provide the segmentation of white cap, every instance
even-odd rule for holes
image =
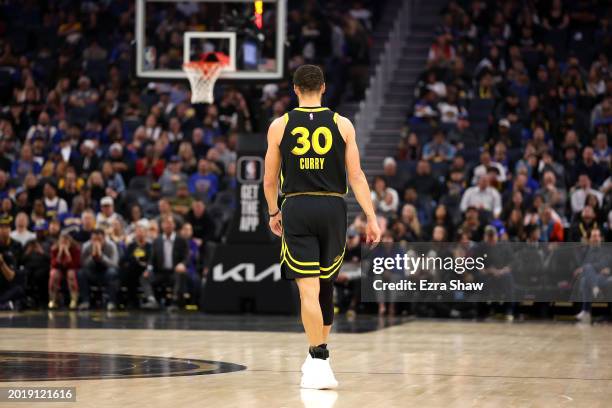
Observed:
[[[121,144],[117,142],[116,142],[112,144],[111,145],[109,149],[110,151],[115,150],[122,151],[123,148]]]
[[[83,142],[83,146],[84,146],[90,149],[95,149],[95,142],[93,140],[89,139]]]
[[[100,203],[102,206],[107,205],[113,205],[114,203],[114,202],[113,198],[109,196],[104,196],[100,201]]]
[[[396,165],[396,160],[392,157],[386,157],[383,161],[383,167],[387,166],[388,165]]]
[[[499,126],[510,128],[511,126],[509,120],[505,118],[501,119],[500,119],[498,123]]]

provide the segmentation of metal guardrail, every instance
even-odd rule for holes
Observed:
[[[397,17],[394,23],[393,28],[385,45],[383,52],[371,78],[369,86],[365,93],[365,98],[360,102],[358,111],[355,116],[355,127],[359,146],[362,151],[370,137],[372,131],[376,120],[380,114],[384,101],[384,94],[387,89],[393,73],[397,69],[401,55],[401,50],[405,39],[411,30],[414,6],[417,0],[404,0],[400,8],[397,12]]]

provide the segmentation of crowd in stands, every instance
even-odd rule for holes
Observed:
[[[264,131],[271,120],[296,105],[288,80],[264,86],[246,83],[219,85],[215,104],[190,105],[187,80],[180,83],[144,82],[135,77],[134,26],[136,1],[128,0],[92,1],[29,1],[0,3],[0,308],[47,307],[89,308],[101,303],[111,311],[121,304],[156,308],[169,287],[169,304],[178,308],[197,297],[200,279],[206,272],[207,243],[221,240],[235,204],[236,141],[238,132]],[[288,79],[295,68],[306,62],[324,65],[328,74],[328,104],[337,104],[348,83],[353,98],[360,98],[365,90],[371,30],[378,12],[378,2],[288,2]],[[168,64],[182,31],[206,16],[206,3],[176,3],[172,13],[149,13],[160,65]],[[272,6],[263,13],[267,29],[274,27]],[[102,288],[102,299],[94,299],[90,287]]]
[[[384,159],[384,175],[374,179],[372,196],[380,214],[384,215],[395,241],[431,239],[434,227],[443,226],[446,239],[452,241],[467,232],[474,241],[482,240],[484,228],[492,224],[501,239],[525,242],[528,229],[538,227],[541,242],[587,240],[592,229],[600,229],[607,241],[612,238],[612,180],[611,176],[612,148],[609,144],[612,127],[612,92],[610,8],[595,0],[561,1],[496,2],[475,1],[450,1],[444,10],[428,55],[427,65],[415,89],[415,103],[402,135],[396,156]]]
[[[385,235],[394,242],[436,241],[480,243],[493,233],[495,240],[515,242],[599,242],[612,240],[612,148],[609,144],[612,133],[612,34],[610,26],[612,11],[607,2],[594,0],[548,0],[518,1],[450,0],[441,12],[424,69],[415,88],[414,102],[395,155],[384,160],[384,174],[373,181],[372,194]],[[351,234],[359,234],[364,228],[364,219],[360,215],[353,224]],[[612,265],[609,261],[597,271],[609,275]]]

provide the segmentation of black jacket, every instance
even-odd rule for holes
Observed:
[[[155,273],[164,273],[164,258],[163,235],[161,235],[155,239],[152,245],[152,249],[148,267]],[[188,265],[189,257],[189,247],[187,241],[176,234],[173,246],[173,266],[175,266],[179,263],[183,263],[186,267]]]

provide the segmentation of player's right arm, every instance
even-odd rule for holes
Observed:
[[[338,121],[338,126],[341,133],[345,138],[346,145],[345,158],[348,180],[358,202],[367,217],[366,234],[366,239],[367,243],[374,243],[380,241],[381,234],[371,197],[369,186],[365,175],[360,164],[360,157],[356,139],[355,129],[351,122],[346,118],[339,116]]]

